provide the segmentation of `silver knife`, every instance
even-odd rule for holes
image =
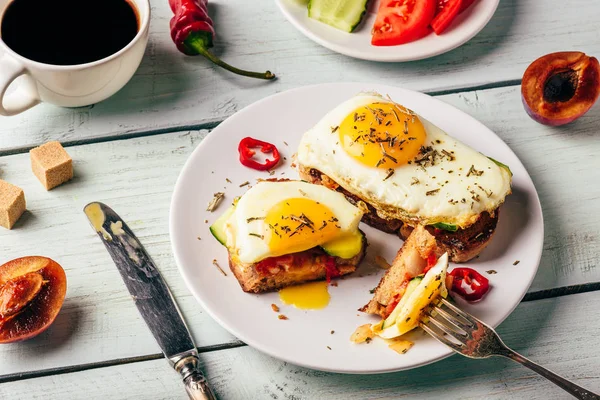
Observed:
[[[101,239],[115,263],[139,311],[171,366],[181,374],[189,398],[193,400],[217,400],[201,370],[198,354],[195,344],[171,293],[156,266],[139,241],[127,225],[111,208],[102,203],[94,202],[85,206],[84,212]]]

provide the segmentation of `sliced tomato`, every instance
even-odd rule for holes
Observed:
[[[438,0],[437,9],[437,13],[431,23],[431,26],[435,33],[439,35],[444,32],[460,12],[463,0]]]
[[[476,0],[462,0],[461,8],[459,12],[460,13],[461,13],[471,6]]]
[[[377,15],[375,23],[372,30],[372,39],[371,43],[376,46],[390,46],[402,44],[416,40],[426,35],[430,31],[429,26],[434,16],[436,9],[436,0],[382,0]]]

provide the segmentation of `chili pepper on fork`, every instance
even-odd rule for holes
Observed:
[[[201,55],[208,59],[215,64],[229,71],[240,75],[254,78],[270,80],[275,78],[275,75],[269,71],[262,73],[248,71],[236,68],[226,63],[211,53],[208,49],[213,46],[213,40],[215,36],[215,32],[212,21],[208,14],[208,0],[169,0],[169,4],[174,15],[170,21],[171,36],[178,49],[183,53],[187,55]]]

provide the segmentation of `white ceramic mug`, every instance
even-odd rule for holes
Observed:
[[[20,113],[38,104],[42,101],[65,107],[78,107],[94,104],[107,98],[122,88],[131,78],[139,66],[147,45],[149,33],[150,9],[149,0],[130,0],[136,7],[140,26],[137,34],[129,44],[118,52],[100,60],[88,63],[75,65],[51,65],[30,60],[21,56],[13,51],[0,39],[0,115],[10,116]],[[0,14],[2,17],[11,0],[0,0]],[[16,89],[7,94],[7,89],[15,80]]]

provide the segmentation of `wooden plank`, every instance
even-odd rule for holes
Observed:
[[[496,358],[484,360],[470,360],[456,355],[435,364],[399,373],[375,375],[345,375],[320,372],[294,366],[264,355],[249,347],[213,352],[202,355],[209,380],[221,399],[349,399],[437,399],[441,398],[482,399],[560,399],[568,397],[565,392],[527,369],[510,361]],[[600,394],[600,349],[595,343],[592,333],[600,329],[600,320],[588,317],[596,312],[596,305],[600,299],[600,291],[521,304],[499,328],[499,332],[507,344],[531,359],[592,391]],[[0,397],[14,399],[104,399],[108,398],[129,399],[149,398],[154,399],[187,399],[177,374],[163,360],[156,360],[1,384]]]
[[[155,353],[160,351],[136,309],[112,260],[89,225],[82,209],[90,201],[105,201],[121,213],[145,245],[174,292],[199,346],[212,345],[236,340],[203,311],[185,287],[172,256],[168,232],[168,210],[173,186],[184,161],[206,132],[184,132],[139,139],[68,148],[74,161],[75,177],[73,181],[47,193],[30,171],[28,154],[24,154],[0,158],[0,177],[22,187],[25,191],[29,209],[12,232],[3,229],[0,233],[0,255],[6,260],[35,253],[53,258],[62,264],[66,271],[68,279],[67,298],[63,309],[49,331],[30,341],[1,347],[0,375],[10,373]]]
[[[157,353],[158,349],[130,299],[110,258],[93,233],[81,211],[86,203],[94,200],[105,201],[126,218],[160,267],[182,307],[200,346],[230,342],[235,339],[218,326],[197,304],[186,289],[173,261],[168,234],[168,209],[172,189],[179,172],[189,154],[208,132],[181,132],[67,148],[75,161],[76,176],[73,182],[46,193],[30,171],[28,154],[0,157],[0,177],[25,189],[29,211],[13,231],[0,230],[0,253],[5,260],[36,253],[54,258],[64,264],[69,278],[68,297],[63,311],[49,332],[34,340],[20,344],[0,346],[0,375]],[[501,135],[524,161],[537,186],[545,213],[546,242],[540,270],[531,290],[535,291],[570,285],[600,281],[600,271],[594,258],[600,251],[596,228],[600,223],[596,200],[600,195],[600,187],[591,184],[600,178],[593,154],[600,153],[600,142],[594,141],[592,125],[600,110],[595,109],[566,131],[543,127],[529,120],[518,105],[518,88],[506,88],[445,96],[443,99],[475,115]]]
[[[532,286],[532,291],[587,282],[600,282],[600,270],[597,256],[600,252],[600,237],[598,233],[599,218],[593,209],[600,198],[600,185],[593,183],[600,181],[600,172],[595,155],[600,153],[600,143],[595,132],[600,113],[600,107],[596,107],[573,124],[559,128],[543,126],[527,117],[521,105],[520,87],[504,88],[447,95],[439,98],[472,115],[498,134],[518,156],[532,177],[542,203],[545,227],[544,251],[539,272]]]
[[[592,54],[600,55],[600,37],[596,25],[600,4],[587,0],[573,0],[567,3],[559,0],[540,0],[534,1],[502,0],[494,17],[481,33],[461,47],[444,55],[418,62],[389,64],[357,60],[331,52],[306,38],[285,20],[273,2],[251,2],[243,0],[214,0],[210,8],[218,34],[215,53],[237,66],[261,70],[272,69],[280,78],[272,83],[237,77],[214,67],[203,59],[186,57],[177,52],[168,32],[168,24],[171,14],[166,1],[153,1],[152,10],[151,39],[142,65],[130,83],[111,99],[93,106],[69,110],[44,104],[19,116],[2,119],[0,130],[0,151],[32,146],[51,139],[71,142],[96,138],[121,136],[144,131],[212,123],[223,119],[239,109],[268,95],[298,86],[328,82],[351,81],[387,83],[423,91],[439,91],[518,80],[528,64],[536,57],[549,52],[576,49]]]

